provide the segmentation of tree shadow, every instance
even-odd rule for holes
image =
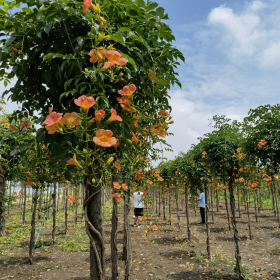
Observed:
[[[216,236],[218,237],[215,237],[217,241],[222,241],[226,242],[230,241],[228,242],[233,242],[233,235],[232,237],[228,237],[224,236],[225,237],[221,236]],[[247,236],[240,236],[239,239],[241,241],[249,240],[249,237]],[[257,239],[253,237],[253,240],[257,240]]]
[[[170,259],[170,258],[177,259],[175,258],[185,259],[189,259],[190,257],[194,257],[196,255],[195,251],[180,250],[176,250],[176,251],[160,253],[160,255],[165,256],[163,257]]]
[[[185,272],[176,273],[174,274],[168,275],[168,279],[180,280],[183,279],[193,279],[191,280],[200,279],[217,279],[232,280],[236,280],[238,279],[236,276],[228,274],[224,274],[208,272],[192,271],[187,271]]]
[[[210,232],[213,233],[220,233],[229,231],[229,229],[227,228],[210,228]]]
[[[5,266],[14,265],[30,265],[29,260],[28,258],[24,258],[24,260],[21,256],[20,258],[16,257],[11,257],[7,256],[6,258],[2,258],[0,261],[0,263],[4,271]],[[44,261],[52,261],[46,256],[36,256],[34,253],[33,258],[33,265],[35,265],[37,261],[38,262],[43,260]]]
[[[177,237],[161,237],[163,238],[158,238],[154,240],[153,239],[154,243],[158,244],[169,245],[180,244],[189,243],[188,239],[185,237],[181,238]]]

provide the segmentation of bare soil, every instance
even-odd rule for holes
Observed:
[[[200,218],[198,213],[196,217],[192,209],[191,214],[191,243],[187,239],[186,217],[184,211],[180,210],[181,230],[178,231],[176,212],[172,212],[172,223],[166,220],[149,210],[148,219],[143,222],[143,228],[134,228],[131,210],[131,244],[132,248],[131,267],[131,279],[237,279],[235,274],[233,233],[228,227],[225,206],[220,202],[219,212],[214,212],[215,224],[211,223],[212,219],[210,214],[210,229],[212,260],[208,260],[206,254],[206,234],[205,225],[199,225]],[[82,280],[89,279],[89,253],[87,249],[88,239],[84,232],[84,223],[79,216],[78,225],[74,225],[73,212],[70,217],[68,234],[65,238],[63,231],[63,222],[57,232],[57,245],[50,245],[51,221],[48,227],[44,227],[40,238],[42,247],[35,249],[33,266],[28,263],[28,237],[12,245],[3,243],[4,239],[0,237],[0,279],[39,279]],[[251,216],[252,240],[249,240],[249,235],[246,212],[242,206],[242,216],[237,219],[240,239],[240,246],[243,263],[247,279],[280,279],[280,229],[271,209],[263,209],[259,215],[259,223],[255,222],[253,209],[251,209]],[[119,279],[124,279],[124,263],[121,259],[123,231],[123,216],[119,213],[119,231],[117,236],[119,253]],[[110,220],[103,224],[107,258],[106,265],[106,277],[110,280]],[[158,226],[158,231],[151,232],[147,235],[142,231],[151,224]],[[64,241],[67,246],[65,250],[60,246]],[[20,219],[14,225],[20,227]],[[76,246],[85,245],[80,248],[75,251]],[[14,209],[12,215],[20,210]]]

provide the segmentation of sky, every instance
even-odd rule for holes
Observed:
[[[197,138],[211,131],[210,123],[213,116],[217,114],[240,121],[247,115],[249,110],[262,105],[279,103],[279,97],[278,90],[280,86],[279,72],[280,64],[280,0],[257,0],[253,1],[233,0],[229,1],[215,0],[158,0],[159,6],[163,7],[169,15],[168,23],[171,28],[176,39],[173,43],[184,55],[186,62],[181,64],[178,70],[179,79],[182,84],[182,89],[175,87],[170,90],[172,110],[171,114],[175,123],[171,125],[170,132],[174,133],[174,136],[167,136],[166,140],[172,147],[174,152],[164,152],[164,157],[172,159],[180,152],[187,152],[191,145],[198,143]],[[9,103],[8,110],[18,109],[18,105]],[[4,86],[0,82],[0,93],[4,92]]]

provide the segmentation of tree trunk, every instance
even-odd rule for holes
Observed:
[[[5,197],[5,180],[4,171],[4,167],[0,165],[0,232],[1,236],[5,236],[5,209],[4,205]]]
[[[159,188],[159,210],[158,215],[160,218],[161,214],[161,191]]]
[[[9,191],[9,197],[8,212],[7,219],[9,219],[11,207],[12,205],[11,195],[12,191],[12,182],[10,182]]]
[[[31,221],[31,232],[29,248],[29,261],[31,265],[33,262],[32,254],[35,243],[35,229],[36,213],[37,207],[38,193],[37,195],[38,190],[36,189],[35,189],[33,197],[33,209]]]
[[[257,195],[257,191],[254,191],[254,201],[255,215],[256,222],[258,222],[258,218],[257,207],[257,200],[258,202]]]
[[[68,204],[68,197],[67,199],[68,193],[68,188],[64,191],[66,192],[65,195],[66,195],[65,200],[65,206],[64,210],[65,214],[65,228],[64,232],[66,236],[67,235],[68,225],[67,226],[68,222],[68,206],[67,208]]]
[[[219,195],[218,188],[216,188],[216,204],[217,212],[219,212]]]
[[[23,213],[22,217],[23,225],[25,225],[25,220],[26,206],[26,186],[25,184],[24,191],[24,195],[23,193],[24,197],[23,208]]]
[[[52,238],[52,242],[53,246],[55,244],[55,240],[56,228],[57,227],[56,224],[56,196],[57,195],[56,190],[56,181],[53,186],[53,192],[52,196],[53,204],[53,221]]]
[[[271,191],[272,200],[273,208],[274,216],[276,217],[275,201],[273,190],[273,187],[272,186],[270,187]]]
[[[102,209],[102,217],[104,223],[105,220],[105,189],[102,189],[102,206],[103,204]],[[105,185],[104,186],[105,188]]]
[[[111,257],[112,271],[112,275],[111,279],[114,280],[116,280],[118,277],[118,258],[117,239],[118,217],[118,205],[117,200],[113,197],[112,196],[113,209],[112,213],[112,217],[111,224],[112,222],[111,235]],[[117,177],[113,175],[112,178],[112,182],[118,182],[118,178]]]
[[[240,200],[239,193],[237,197],[238,197],[238,206],[239,218],[241,218],[241,214],[240,205]],[[239,190],[237,186],[237,192]],[[245,208],[245,210],[246,210],[246,209]]]
[[[155,190],[156,192],[155,191],[156,201],[156,215],[158,212],[158,204],[157,201],[158,203],[157,199],[158,195],[157,197],[157,190]]]
[[[214,220],[214,212],[213,197],[213,192],[211,188],[212,187],[209,187],[210,189],[211,205],[211,207],[212,221],[213,225],[215,221]]]
[[[188,240],[191,241],[190,223],[189,218],[189,203],[188,198],[189,200],[188,193],[188,188],[186,185],[185,190],[185,200],[186,212],[187,224],[187,228]]]
[[[228,223],[229,231],[231,229],[230,224],[230,218],[228,206],[227,193],[226,188],[224,188],[225,203],[227,215]]]
[[[46,194],[47,198],[46,202],[47,200],[47,209],[49,210],[50,206],[49,199],[49,185],[47,185],[47,196]],[[49,218],[49,213],[50,211],[48,211],[47,218],[48,220]]]
[[[207,254],[209,259],[211,259],[210,244],[210,237],[209,220],[209,189],[207,184],[205,184],[205,199],[206,221],[206,230],[207,238],[206,242],[207,248]]]
[[[58,182],[57,187],[56,196],[57,200],[56,207],[56,212],[58,212],[59,208],[58,210],[59,206],[60,194],[60,185]]]
[[[39,193],[39,199],[38,214],[38,220],[42,219],[41,218],[41,213],[42,199],[42,194],[43,196],[42,188]]]
[[[89,182],[92,182],[93,176],[89,175],[85,179],[85,195],[84,210],[86,229],[88,235],[90,240],[90,280],[101,280],[105,279],[105,248],[104,244],[102,223],[101,210],[101,198],[102,192],[101,183],[97,184],[100,180],[100,175],[96,172],[98,172],[98,166],[95,171],[94,186],[90,185]],[[88,175],[92,171],[89,168]]]
[[[31,210],[30,208],[31,213],[33,213],[33,209],[34,199],[34,189],[32,189],[31,200]]]
[[[242,271],[241,260],[240,250],[239,246],[239,242],[238,231],[236,225],[235,206],[235,202],[233,184],[233,180],[234,180],[231,175],[229,181],[230,204],[231,208],[231,217],[232,225],[234,232],[234,237],[235,249],[236,267],[238,275],[240,280],[243,280],[244,278]]]
[[[163,195],[162,197],[163,211],[163,220],[166,220],[165,205],[165,198]]]
[[[179,207],[178,194],[178,190],[176,186],[175,193],[176,207],[177,212],[177,216],[178,228],[180,232],[180,222]]]
[[[273,182],[273,187],[275,195],[275,206],[277,214],[278,224],[279,229],[280,227],[280,222],[279,213],[278,204],[277,195],[276,186]]]
[[[169,205],[169,220],[170,226],[172,224],[171,217],[171,198],[170,189],[169,191],[169,203],[168,201]]]
[[[247,202],[247,209],[248,221],[249,235],[250,240],[252,240],[251,228],[250,221],[250,216],[249,201],[248,190],[246,190]]]
[[[257,193],[257,206],[258,212],[260,215],[262,201],[261,200],[261,189],[259,186]]]
[[[130,249],[130,234],[129,219],[130,203],[130,198],[129,193],[130,195],[130,191],[128,188],[128,190],[124,192],[124,231],[123,250],[123,257],[122,257],[125,262],[125,280],[128,280],[130,275],[130,254],[131,256]]]

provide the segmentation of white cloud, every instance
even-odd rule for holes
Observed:
[[[278,68],[280,65],[280,51],[279,44],[280,32],[279,28],[280,22],[280,1],[270,0],[265,3],[261,1],[257,0],[246,4],[243,10],[235,13],[232,8],[224,6],[214,8],[208,15],[208,22],[211,29],[207,36],[212,36],[212,40],[216,39],[217,45],[235,64],[240,64],[244,60],[250,60],[251,64],[254,60],[256,64],[255,66],[260,68],[273,66]]]
[[[261,57],[262,65],[265,67],[272,67],[280,64],[280,42],[278,43],[273,43],[263,51],[263,53]]]
[[[209,24],[216,24],[225,28],[223,40],[231,44],[235,52],[242,55],[252,55],[255,50],[255,44],[257,40],[261,37],[261,33],[259,29],[257,29],[260,23],[260,18],[256,14],[248,12],[244,14],[238,15],[233,12],[233,10],[224,6],[222,6],[212,10],[208,17]],[[235,41],[231,40],[234,39]]]
[[[264,9],[266,6],[267,5],[262,2],[258,0],[257,0],[255,1],[254,1],[248,5],[248,10],[257,11]]]

